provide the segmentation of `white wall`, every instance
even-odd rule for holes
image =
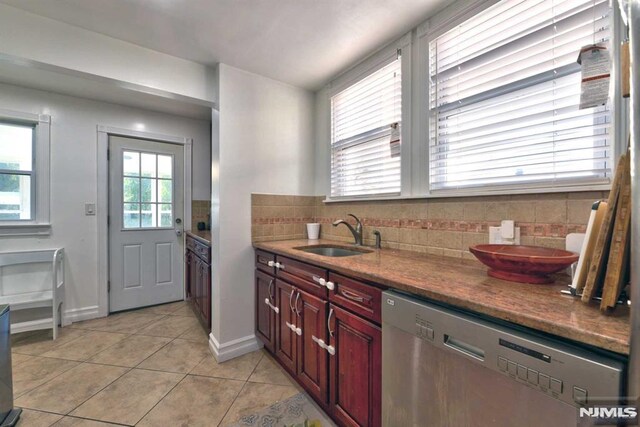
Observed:
[[[188,137],[193,138],[193,199],[208,199],[210,192],[209,174],[210,170],[210,130],[208,121],[195,120],[111,104],[98,102],[19,87],[0,84],[0,109],[51,115],[51,235],[47,237],[0,238],[0,251],[15,250],[25,250],[63,246],[66,251],[67,307],[75,313],[91,315],[92,311],[97,312],[98,299],[97,288],[97,231],[96,216],[84,216],[84,202],[97,203],[97,153],[97,125],[101,125],[142,131],[140,124],[148,132]]]
[[[9,6],[0,4],[0,56],[5,55],[75,71],[160,90],[216,103],[217,95],[215,90],[216,70],[204,65],[165,54],[130,43],[37,15]]]
[[[254,270],[251,240],[251,192],[300,195],[312,195],[314,191],[314,142],[313,127],[314,97],[311,92],[297,88],[220,63],[219,70],[220,113],[213,116],[214,131],[212,153],[213,162],[212,205],[213,261],[212,270],[213,304],[212,334],[214,351],[221,361],[247,350],[254,342]]]

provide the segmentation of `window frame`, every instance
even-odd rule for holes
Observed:
[[[458,0],[423,22],[400,40],[404,40],[402,72],[402,133],[401,194],[394,196],[330,198],[331,162],[331,96],[366,75],[376,61],[396,50],[400,41],[391,43],[341,74],[318,93],[317,107],[325,111],[320,119],[318,139],[322,142],[318,152],[323,158],[323,167],[325,172],[318,174],[319,183],[318,192],[325,195],[325,203],[355,201],[396,200],[528,194],[546,194],[585,191],[610,191],[610,184],[585,184],[561,186],[533,185],[507,188],[503,187],[443,190],[430,191],[429,174],[429,86],[429,54],[428,47],[431,40],[495,4],[500,0]],[[622,98],[620,90],[620,43],[625,39],[625,30],[618,7],[612,7],[613,26],[611,42],[612,68],[611,73],[612,77],[610,89],[613,165],[626,150],[629,130],[629,101]]]
[[[326,88],[328,112],[328,133],[327,150],[328,184],[325,201],[378,200],[394,199],[411,196],[411,185],[412,113],[412,58],[413,54],[412,33],[408,33],[399,39],[385,46],[336,78]],[[332,121],[331,98],[397,59],[399,49],[401,52],[400,58],[401,64],[401,122],[400,131],[401,137],[400,170],[400,193],[395,193],[353,196],[331,197],[332,154],[332,142],[331,135]]]
[[[432,189],[430,179],[430,133],[429,53],[429,45],[431,41],[501,1],[502,0],[487,0],[476,2],[466,2],[459,0],[443,11],[428,20],[418,28],[419,50],[418,54],[424,66],[420,71],[419,85],[424,86],[421,98],[421,121],[426,122],[420,132],[420,145],[425,152],[422,166],[425,175],[422,179],[422,186],[425,196],[434,198],[526,194],[537,194],[584,191],[609,191],[611,184],[611,180],[593,183],[585,182],[570,182],[563,185],[551,185],[545,182],[518,183],[513,185],[501,185],[453,189]],[[628,120],[624,119],[627,107],[622,98],[619,86],[620,63],[619,46],[622,39],[621,18],[617,7],[611,5],[611,29],[610,52],[612,59],[610,91],[611,127],[612,174],[614,174],[617,160],[626,149],[623,145],[621,135],[628,133]],[[467,7],[460,7],[461,3]],[[624,134],[622,128],[627,129]]]
[[[31,174],[31,219],[13,220],[0,220],[0,236],[15,236],[46,235],[50,234],[50,136],[50,116],[43,114],[34,114],[0,109],[0,122],[29,126],[33,126],[33,146],[32,150],[33,164]]]

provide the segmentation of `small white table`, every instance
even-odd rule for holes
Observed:
[[[52,313],[51,318],[23,321],[12,324],[12,333],[53,328],[53,340],[57,339],[58,331],[58,325],[65,326],[67,322],[64,313],[65,290],[64,257],[64,248],[55,248],[57,249],[26,251],[7,252],[0,253],[0,269],[5,267],[41,263],[49,263],[51,267],[51,287],[35,290],[31,288],[24,290],[14,288],[4,289],[0,285],[0,304],[8,304],[12,312],[28,309],[50,307]]]

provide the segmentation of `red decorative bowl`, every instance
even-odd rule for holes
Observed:
[[[481,262],[489,267],[488,276],[515,282],[538,284],[553,283],[554,279],[548,275],[564,270],[578,260],[579,256],[573,252],[562,250],[535,246],[491,244],[481,244],[469,248],[470,252],[474,254]]]

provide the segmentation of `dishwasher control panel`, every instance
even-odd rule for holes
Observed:
[[[431,345],[497,372],[523,385],[575,406],[617,399],[621,395],[625,366],[621,359],[605,353],[598,353],[555,338],[543,336],[472,314],[447,308],[391,291],[385,291],[382,317],[384,342],[385,327],[398,328],[420,339],[421,345]]]

